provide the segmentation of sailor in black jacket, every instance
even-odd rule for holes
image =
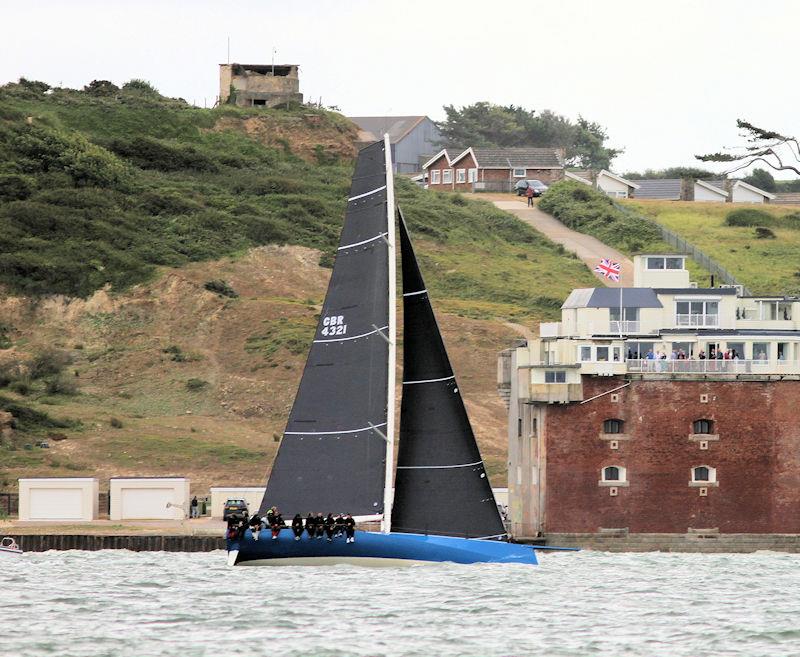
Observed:
[[[328,542],[332,542],[332,539],[334,534],[336,521],[330,512],[324,520],[324,527]]]
[[[322,538],[325,530],[325,519],[322,514],[318,512],[316,517],[315,524],[315,536],[318,540]]]
[[[303,520],[301,515],[298,512],[294,517],[292,521],[291,527],[295,537],[295,541],[299,541],[303,533],[304,529]]]
[[[355,541],[354,533],[355,533],[356,522],[350,514],[347,514],[344,519],[344,525],[347,538],[347,543],[354,543]]]
[[[305,519],[305,529],[308,534],[309,538],[314,538],[316,527],[316,521],[315,516],[310,512]]]

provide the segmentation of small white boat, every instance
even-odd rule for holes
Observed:
[[[14,539],[10,537],[3,537],[0,541],[0,557],[9,556],[18,556],[23,554],[23,552],[19,547]]]

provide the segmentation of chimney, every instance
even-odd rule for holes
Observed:
[[[681,178],[680,200],[685,201],[695,201],[694,192],[694,188],[695,182],[693,178],[687,177]]]

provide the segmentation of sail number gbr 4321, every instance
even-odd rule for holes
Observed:
[[[344,316],[326,316],[323,320],[323,327],[320,333],[324,336],[339,336],[346,335],[347,331],[347,324],[344,323]]]

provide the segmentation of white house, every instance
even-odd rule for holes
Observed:
[[[597,173],[594,182],[592,180],[592,175],[590,171],[569,171],[565,172],[565,178],[593,186],[611,197],[618,198],[628,198],[635,195],[635,190],[639,189],[639,185],[607,170],[603,169]]]
[[[727,202],[729,194],[721,186],[717,186],[702,180],[694,180],[694,201],[699,202]]]
[[[754,186],[741,180],[737,180],[731,187],[731,201],[734,203],[767,203],[775,199],[775,195]]]

